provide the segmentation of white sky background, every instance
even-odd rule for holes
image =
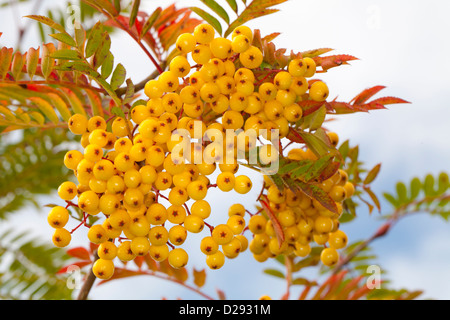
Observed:
[[[450,95],[448,76],[450,69],[450,43],[448,39],[450,2],[440,0],[424,1],[403,0],[391,1],[324,0],[308,1],[292,0],[278,6],[281,12],[253,21],[247,25],[261,30],[262,35],[277,32],[282,34],[274,41],[277,47],[297,51],[328,47],[335,49],[331,54],[351,54],[361,59],[319,75],[330,86],[330,99],[338,96],[338,100],[348,101],[364,89],[376,85],[387,86],[375,97],[398,96],[413,104],[396,105],[366,114],[346,115],[328,125],[339,134],[342,141],[350,138],[351,144],[360,146],[360,158],[369,168],[378,163],[383,163],[381,172],[374,184],[374,192],[393,191],[398,180],[408,181],[415,175],[422,178],[428,173],[437,174],[442,171],[450,171],[449,107]],[[373,246],[393,288],[424,289],[426,297],[449,299],[450,232],[448,224],[441,219],[427,215],[417,215],[400,222],[388,236],[375,242]],[[224,290],[229,298],[254,299],[264,294],[271,294],[275,299],[284,293],[284,282],[261,273],[264,268],[271,266],[257,263],[247,254],[226,263],[223,269],[208,273],[205,291],[214,296],[216,287]],[[121,299],[198,298],[178,286],[150,278],[139,277],[131,280],[121,280],[92,290],[92,298],[107,299]],[[117,61],[121,61],[136,84],[153,70],[152,65],[138,47],[121,32],[113,36],[112,50]],[[370,217],[366,210],[361,210],[358,219],[341,227],[348,233],[350,241],[365,238],[372,234],[380,224],[375,211]],[[10,220],[15,228],[29,228],[50,238],[51,232],[46,224],[45,211],[39,215],[24,211]],[[253,205],[248,199],[232,193],[225,195],[215,192],[208,197],[215,208],[214,214],[224,217],[228,204],[241,201]],[[0,14],[1,45],[15,46],[15,20],[11,18],[11,11],[3,10]],[[203,255],[190,250],[190,265],[203,269]],[[30,30],[23,47],[39,46],[39,38]],[[148,10],[167,5],[168,1],[142,1]],[[200,5],[200,1],[178,0],[179,6]],[[29,6],[19,7],[20,16],[38,13],[27,11]],[[85,239],[75,239],[74,244],[86,245]],[[383,201],[383,210],[389,210],[388,205]],[[58,1],[43,1],[48,5]],[[58,201],[55,197],[44,201]],[[259,187],[255,180],[255,193]]]

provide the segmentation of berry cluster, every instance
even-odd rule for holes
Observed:
[[[266,176],[262,197],[267,208],[276,218],[278,225],[274,226],[273,221],[261,215],[255,215],[251,217],[248,226],[253,235],[249,248],[256,260],[261,262],[281,254],[293,254],[300,257],[307,257],[311,252],[311,244],[324,246],[320,256],[323,265],[334,266],[339,260],[338,250],[343,248],[347,245],[348,239],[344,231],[339,229],[339,219],[343,211],[342,202],[353,195],[355,190],[352,182],[348,181],[348,173],[340,168],[334,175],[320,184],[320,188],[327,193],[335,203],[339,212],[335,213],[323,207],[318,201],[307,196],[300,191],[296,192],[288,188],[282,191]],[[288,158],[294,160],[314,159],[315,155],[308,149],[304,150],[295,148],[289,151]],[[278,237],[281,232],[284,237],[282,243]],[[336,133],[331,133],[333,138],[337,138]],[[282,231],[276,230],[277,226]]]
[[[200,249],[206,256],[206,263],[212,270],[222,267],[226,258],[233,258],[249,247],[259,261],[277,254],[293,252],[300,256],[306,256],[310,251],[309,242],[313,239],[318,244],[330,244],[323,254],[323,263],[331,266],[336,258],[336,250],[346,243],[345,234],[338,230],[337,216],[325,210],[305,195],[281,192],[273,185],[266,183],[269,205],[282,225],[286,240],[281,246],[277,243],[272,223],[260,213],[252,215],[246,220],[247,210],[240,204],[231,205],[227,222],[213,226],[206,221],[213,211],[205,196],[211,188],[245,194],[252,189],[252,181],[246,175],[238,174],[240,161],[267,167],[277,162],[279,154],[276,140],[287,136],[290,126],[302,118],[303,111],[297,102],[305,100],[325,101],[329,93],[327,85],[321,81],[307,81],[316,73],[316,64],[312,58],[292,59],[284,70],[270,70],[262,74],[263,52],[253,44],[253,31],[246,26],[236,27],[230,38],[216,37],[213,27],[207,24],[199,24],[192,33],[181,34],[175,42],[179,55],[171,60],[168,70],[161,73],[157,79],[148,81],[143,90],[149,102],[134,106],[125,117],[116,117],[107,122],[100,116],[86,117],[77,113],[69,119],[68,126],[73,134],[80,135],[83,151],[73,150],[66,153],[64,165],[73,172],[79,184],[69,181],[61,184],[57,193],[68,205],[52,207],[47,220],[55,230],[53,240],[56,246],[63,247],[69,244],[72,233],[65,228],[69,218],[68,206],[77,206],[86,216],[102,214],[99,222],[89,226],[88,237],[91,242],[98,245],[98,258],[93,267],[94,274],[101,279],[109,279],[114,272],[114,258],[129,262],[138,256],[149,255],[156,261],[167,260],[174,269],[184,267],[188,261],[188,253],[182,246],[189,233],[201,233],[206,226],[211,232],[201,240]],[[345,172],[340,170],[337,175],[324,183],[323,187],[338,204],[351,194],[351,184],[345,182]],[[287,157],[304,159],[312,153],[296,148]],[[244,234],[248,229],[255,235],[249,244]],[[216,169],[220,169],[214,181],[209,181]]]

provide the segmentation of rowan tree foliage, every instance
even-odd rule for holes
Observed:
[[[201,0],[204,7],[185,7],[164,2],[152,12],[146,12],[139,1],[85,0],[67,4],[71,16],[61,9],[49,8],[45,15],[26,15],[27,23],[38,25],[41,43],[35,47],[22,48],[22,40],[27,28],[20,29],[17,47],[0,47],[0,219],[6,220],[27,205],[40,206],[37,199],[45,194],[55,198],[46,205],[48,223],[56,230],[52,239],[29,239],[26,234],[8,230],[0,234],[0,297],[7,299],[88,299],[93,285],[136,276],[160,278],[183,286],[206,299],[234,299],[221,289],[214,296],[202,290],[210,272],[219,272],[224,263],[240,263],[232,260],[238,255],[249,254],[262,264],[269,259],[279,262],[279,268],[269,268],[254,277],[274,276],[287,283],[285,295],[276,298],[269,292],[262,299],[415,299],[423,292],[392,288],[387,283],[368,285],[368,267],[377,264],[377,257],[371,253],[371,242],[391,232],[393,225],[412,213],[425,212],[448,219],[450,194],[448,173],[418,177],[397,184],[395,193],[375,194],[371,187],[382,167],[381,163],[369,169],[359,155],[359,146],[339,139],[339,133],[327,130],[326,121],[357,112],[387,112],[387,105],[410,103],[398,97],[374,97],[386,87],[379,85],[364,89],[349,101],[339,101],[321,78],[326,72],[358,59],[350,54],[333,54],[330,48],[308,49],[298,52],[276,46],[278,32],[262,35],[260,30],[247,27],[246,22],[283,10],[284,0]],[[152,70],[145,79],[136,79],[128,74],[123,61],[117,61],[111,49],[111,34],[119,32],[133,40],[147,57]],[[380,212],[385,224],[365,240],[356,239],[340,230],[340,225],[357,218],[361,206],[367,206],[369,212]],[[246,194],[253,188],[260,188],[259,195],[243,204],[208,203],[207,192],[227,193],[227,201],[233,202],[233,193]],[[215,148],[227,129],[235,130],[233,141],[240,141],[230,164],[221,162],[229,150]],[[187,158],[171,157],[176,154],[172,137],[182,138],[181,128],[189,135],[188,145],[193,147]],[[74,296],[67,281],[74,265],[82,271],[84,285],[78,296]],[[205,256],[204,270],[193,269],[188,260],[191,251],[202,251]],[[229,205],[228,215],[216,226],[210,222],[217,205]],[[198,235],[202,238],[200,248],[183,245],[185,238]],[[322,281],[305,277],[305,268],[316,270]],[[391,204],[391,212],[381,212],[380,195]],[[248,178],[241,168],[250,169],[260,177],[260,182]],[[85,236],[86,246],[71,246],[71,239]],[[2,11],[16,5],[14,1],[2,1]],[[198,151],[211,160],[193,161]],[[290,292],[294,286],[303,288],[298,298]],[[208,129],[219,130],[220,136],[213,136]]]

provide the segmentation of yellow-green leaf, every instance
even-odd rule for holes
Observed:
[[[107,0],[84,0],[84,2],[92,6],[101,12],[103,10],[104,10],[114,17],[118,15],[119,15],[119,13],[115,6],[109,1]]]
[[[7,108],[3,106],[0,105],[0,113],[4,115],[6,120],[10,121],[14,121],[16,118],[14,114]]]
[[[57,50],[50,55],[51,58],[63,60],[80,60],[81,58],[79,54],[76,50],[66,49],[59,49],[61,50]]]
[[[50,36],[59,41],[68,45],[72,47],[74,47],[76,46],[76,42],[75,41],[71,36],[66,33],[58,33],[54,34],[50,34]]]
[[[2,47],[0,51],[0,79],[4,79],[5,78],[10,66],[13,55],[13,48]]]
[[[11,67],[11,72],[13,76],[13,77],[16,81],[19,80],[24,64],[25,64],[26,56],[21,54],[19,51],[16,51],[13,57]]]
[[[40,52],[40,48],[38,47],[37,49],[31,48],[28,51],[26,59],[27,58],[26,64],[27,62],[27,72],[31,80],[32,80],[37,68],[37,65],[39,60]]]
[[[160,7],[156,8],[147,20],[144,25],[141,32],[140,36],[141,38],[144,37],[154,24],[155,22],[159,17],[162,11],[162,8]]]
[[[29,112],[30,115],[38,124],[43,125],[44,125],[45,121],[45,117],[40,113],[36,111],[33,111]]]
[[[126,70],[122,64],[120,62],[116,67],[112,75],[110,84],[112,89],[115,90],[121,86],[125,80],[126,76]]]
[[[222,35],[222,27],[219,21],[213,16],[202,9],[201,9],[197,7],[190,7],[190,9],[198,15],[212,26],[219,34],[220,35]]]
[[[70,110],[65,102],[58,94],[52,93],[48,93],[48,97],[51,99],[53,106],[57,109],[61,116],[63,120],[67,122],[71,116],[72,115]]]
[[[230,23],[230,20],[228,15],[221,5],[219,5],[216,1],[212,0],[199,0],[207,6],[221,18],[228,24]]]
[[[114,57],[112,53],[110,51],[108,55],[105,59],[101,67],[101,76],[105,79],[107,79],[111,74],[113,70],[114,64]]]
[[[371,169],[364,180],[363,184],[370,184],[377,176],[380,170],[381,166],[381,164],[377,164]]]
[[[226,1],[234,12],[236,13],[238,12],[238,8],[237,4],[235,0],[226,0]]]
[[[140,5],[140,0],[133,0],[132,8],[129,19],[129,26],[130,28],[134,25],[136,18],[137,17]]]
[[[85,90],[86,93],[91,106],[92,112],[94,116],[98,115],[103,117],[104,113],[103,111],[102,102],[101,98],[99,94],[92,90]]]
[[[30,97],[29,100],[33,102],[38,108],[49,120],[55,124],[59,123],[59,119],[53,107],[45,100],[41,98],[37,97]]]
[[[44,78],[48,78],[54,67],[55,63],[55,59],[51,57],[51,54],[55,52],[57,50],[56,49],[53,43],[43,44],[42,52],[41,67]]]
[[[67,33],[65,30],[65,28],[51,19],[47,17],[38,15],[27,15],[29,16],[24,16],[26,17],[37,21],[47,25],[53,29],[54,29],[62,33]]]
[[[97,50],[101,43],[103,30],[101,22],[97,22],[92,28],[87,40],[85,51],[85,57],[88,58],[92,56]]]
[[[71,90],[67,88],[61,88],[61,89],[65,94],[65,95],[69,101],[73,111],[75,113],[81,114],[86,116],[87,115],[85,110],[83,104],[76,94]]]

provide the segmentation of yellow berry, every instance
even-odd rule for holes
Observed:
[[[339,260],[339,254],[335,248],[325,248],[321,251],[320,258],[322,263],[327,266],[332,266],[336,265]]]
[[[187,253],[184,249],[180,248],[175,248],[170,251],[168,257],[168,261],[171,266],[176,269],[178,269],[184,267],[188,262],[188,258],[189,258]]]
[[[92,270],[96,277],[100,279],[105,280],[109,279],[113,276],[115,269],[113,261],[111,260],[102,259],[100,258],[95,261],[93,265]]]
[[[67,230],[63,228],[56,228],[54,231],[52,238],[52,240],[55,246],[60,247],[60,248],[65,247],[70,243],[71,239],[71,233]]]

